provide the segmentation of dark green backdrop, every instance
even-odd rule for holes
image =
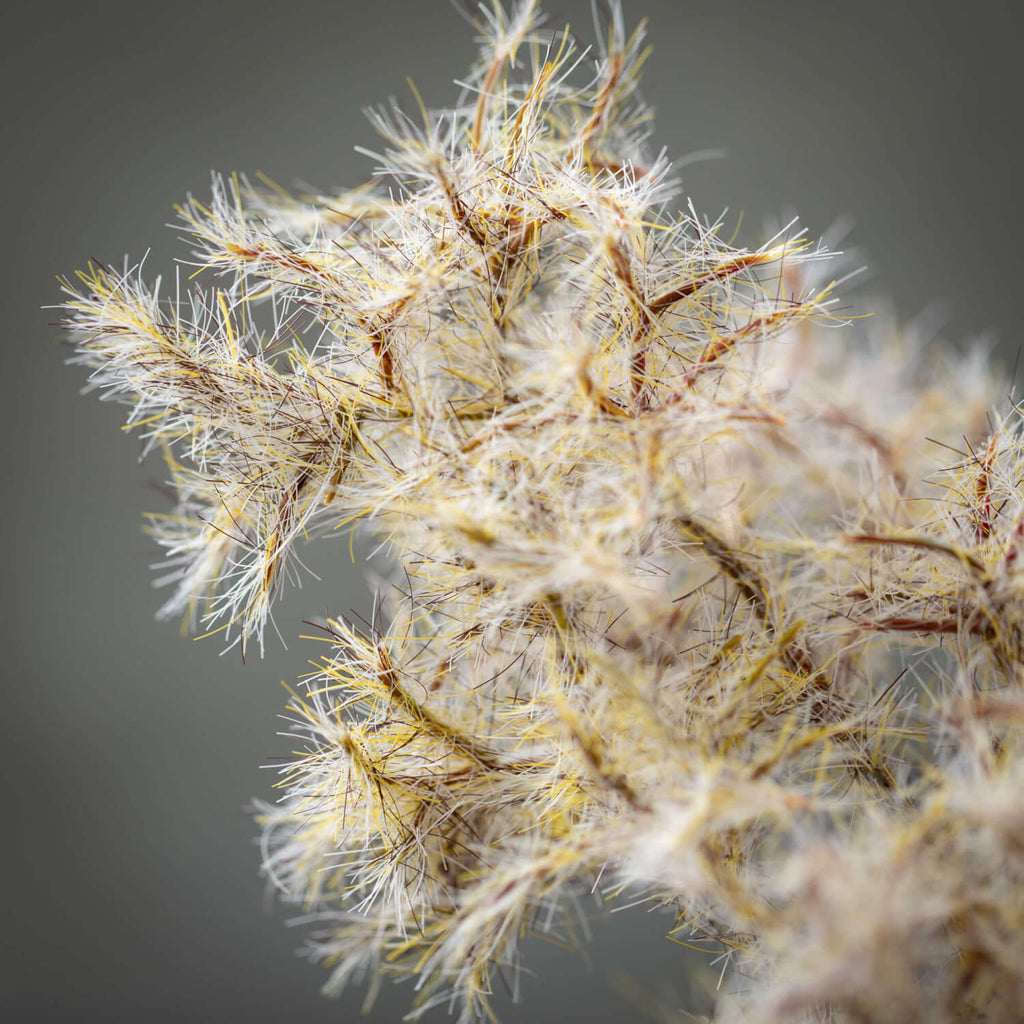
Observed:
[[[301,937],[266,905],[246,802],[269,794],[273,775],[259,767],[289,747],[276,733],[285,696],[278,682],[302,672],[307,652],[299,641],[246,665],[151,619],[160,599],[150,586],[153,551],[139,529],[141,511],[164,508],[159,464],[137,464],[138,441],[120,432],[121,410],[78,395],[85,374],[67,366],[43,305],[58,300],[54,274],[71,272],[92,256],[114,262],[149,248],[152,273],[171,268],[175,235],[163,227],[185,191],[206,192],[210,169],[264,172],[288,185],[300,179],[324,188],[359,183],[370,166],[352,147],[374,142],[359,110],[415,83],[430,104],[448,103],[474,49],[469,30],[444,0],[155,2],[7,2],[1,12],[3,116],[4,421],[3,711],[2,904],[0,1010],[16,1021],[341,1021],[357,1016],[360,995],[332,1004],[316,995],[321,973],[292,955]],[[947,312],[946,335],[965,345],[992,331],[1009,363],[1016,349],[1021,238],[1021,7],[1011,2],[930,0],[683,2],[635,0],[628,17],[649,16],[654,47],[644,90],[658,112],[656,138],[677,156],[722,147],[727,159],[685,167],[683,178],[698,210],[744,212],[743,238],[756,243],[765,224],[797,211],[815,237],[844,217],[874,276],[851,297],[861,309],[877,307],[871,294],[886,294],[903,320],[937,303]],[[526,1008],[500,1003],[504,1020],[626,1022],[639,1014],[608,987],[619,971],[676,1007],[687,1003],[678,947],[659,938],[660,919],[633,911],[596,924],[591,966],[545,946],[532,946]],[[341,543],[323,543],[309,558],[331,583],[291,595],[278,616],[283,635],[293,638],[302,615],[365,606],[366,584]],[[590,37],[589,4],[557,0],[548,10]],[[388,990],[373,1019],[397,1021],[407,993]]]

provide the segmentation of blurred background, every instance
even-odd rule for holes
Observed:
[[[148,252],[148,276],[172,272],[177,235],[164,227],[187,191],[205,195],[211,170],[265,173],[288,187],[304,181],[324,190],[362,183],[372,164],[352,147],[376,142],[360,111],[395,94],[409,106],[408,75],[431,106],[449,104],[475,51],[471,31],[446,0],[103,2],[63,5],[6,0],[1,14],[5,311],[8,319],[2,408],[5,465],[4,704],[0,727],[4,766],[0,1009],[10,1021],[301,1022],[358,1020],[361,990],[332,1003],[317,995],[325,974],[294,954],[303,937],[266,895],[247,803],[272,796],[273,770],[260,768],[290,748],[277,732],[286,695],[280,684],[305,670],[302,617],[368,607],[365,568],[349,561],[347,542],[321,542],[307,559],[329,583],[287,594],[276,618],[290,649],[272,643],[264,661],[220,655],[216,639],[196,643],[152,617],[162,597],[150,588],[155,551],[140,530],[142,511],[165,509],[160,462],[138,463],[138,439],[119,430],[124,410],[79,394],[86,375],[69,367],[56,330],[57,274],[69,274],[92,257],[113,263]],[[697,210],[742,220],[740,240],[757,245],[767,226],[798,213],[813,238],[848,222],[845,243],[872,272],[848,291],[850,311],[888,310],[901,322],[942,322],[940,334],[961,346],[996,343],[1009,375],[1017,349],[1022,232],[1020,193],[1023,7],[1008,0],[868,0],[846,5],[807,0],[627,0],[627,20],[649,17],[654,52],[646,67],[644,92],[656,111],[655,141],[677,157],[719,148],[726,156],[685,165],[680,173]],[[604,918],[591,907],[593,938],[585,959],[540,942],[528,944],[523,1006],[496,1000],[503,1021],[644,1020],[643,998],[694,1011],[707,1004],[688,982],[683,949],[661,938],[670,922],[639,909]],[[581,40],[593,39],[589,2],[550,0],[551,26],[571,22]],[[397,1021],[409,1004],[410,990],[387,987],[371,1020]]]

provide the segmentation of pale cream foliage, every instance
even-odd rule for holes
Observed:
[[[326,652],[296,692],[289,711],[296,752],[280,777],[281,800],[261,808],[267,877],[318,922],[314,952],[332,968],[331,990],[364,972],[420,975],[419,1009],[452,999],[465,1022],[487,1015],[496,969],[516,965],[524,933],[572,934],[569,892],[600,879],[606,898],[663,903],[696,939],[733,957],[733,988],[718,1012],[732,1020],[1014,1021],[1024,1000],[1024,820],[1021,805],[1024,466],[1018,410],[996,418],[997,386],[978,358],[937,363],[934,351],[835,319],[828,254],[790,227],[757,249],[735,248],[692,210],[677,215],[667,159],[646,154],[647,113],[635,91],[644,33],[627,34],[615,6],[596,54],[578,52],[567,33],[544,33],[534,2],[480,8],[481,58],[456,108],[409,118],[396,109],[374,115],[385,145],[376,187],[307,201],[217,178],[209,203],[190,198],[181,211],[200,271],[192,291],[163,302],[134,269],[119,273],[93,263],[68,290],[68,324],[96,385],[133,404],[129,421],[164,450],[180,506],[150,525],[170,557],[176,591],[165,607],[239,643],[262,641],[272,601],[301,537],[363,521],[390,544],[398,570],[391,604],[371,624],[325,623]]]

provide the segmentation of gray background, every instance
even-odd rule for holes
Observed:
[[[69,367],[43,305],[58,301],[55,274],[72,272],[92,256],[113,262],[151,247],[150,273],[169,270],[178,247],[165,225],[184,192],[206,193],[210,170],[263,172],[288,185],[300,179],[324,188],[357,184],[370,168],[352,147],[375,142],[359,109],[405,91],[408,74],[430,104],[445,105],[474,51],[469,29],[443,0],[346,2],[21,3],[8,0],[2,11],[4,315],[4,575],[2,907],[0,1008],[17,1021],[336,1021],[357,1017],[359,994],[335,1004],[316,995],[322,973],[292,954],[301,937],[266,905],[246,802],[271,795],[272,772],[259,767],[289,748],[275,733],[285,694],[278,682],[303,672],[307,651],[299,641],[243,666],[211,641],[195,643],[151,618],[161,598],[150,587],[153,551],[139,529],[141,512],[164,509],[159,463],[137,464],[138,442],[119,431],[123,411],[78,395],[85,374]],[[684,181],[699,210],[744,212],[743,239],[756,244],[764,224],[796,211],[815,237],[846,216],[874,277],[852,294],[851,308],[874,308],[869,293],[888,295],[898,316],[910,320],[935,301],[947,309],[947,337],[966,345],[991,332],[1010,363],[1016,350],[1021,237],[1021,5],[997,1],[675,3],[646,0],[628,4],[630,18],[649,15],[655,51],[645,70],[645,93],[658,112],[656,139],[677,156],[720,146],[728,158],[685,168]],[[590,965],[546,945],[531,945],[525,1008],[498,1001],[503,1020],[556,1021],[569,1012],[594,1022],[636,1019],[639,1011],[608,987],[618,970],[673,1006],[689,1005],[677,947],[659,938],[661,922],[636,910],[596,924]],[[324,543],[310,556],[333,587],[312,587],[287,599],[278,617],[285,638],[297,635],[303,615],[366,606],[366,584],[343,543]],[[548,10],[590,39],[589,6],[579,0],[556,0]],[[397,1021],[408,993],[387,989],[373,1019]]]

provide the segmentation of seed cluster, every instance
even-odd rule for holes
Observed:
[[[996,416],[997,386],[980,358],[948,360],[897,335],[867,338],[835,317],[830,255],[790,227],[757,249],[735,248],[691,208],[679,215],[668,159],[647,153],[648,114],[636,90],[644,33],[629,34],[615,5],[596,53],[578,51],[568,33],[545,33],[534,2],[480,8],[481,59],[455,108],[409,118],[396,109],[373,115],[385,144],[375,185],[348,194],[305,199],[216,178],[209,203],[190,198],[181,211],[199,270],[186,294],[163,300],[134,267],[119,273],[94,262],[67,285],[67,324],[95,385],[131,405],[129,422],[164,452],[179,505],[149,524],[167,554],[174,594],[162,609],[242,646],[260,645],[280,583],[299,571],[296,541],[363,522],[394,552],[394,586],[372,623],[325,622],[325,653],[297,689],[288,712],[296,752],[280,775],[281,800],[261,807],[265,871],[286,898],[316,913],[313,953],[331,967],[330,990],[365,972],[419,975],[418,1010],[450,1000],[466,1023],[487,1016],[496,971],[518,965],[518,941],[528,929],[559,936],[574,932],[569,892],[586,883],[612,901],[650,900],[674,912],[673,934],[727,953],[737,968],[716,1012],[718,1020],[1015,1021],[1024,1002],[1024,576],[1024,466],[1018,410]]]

